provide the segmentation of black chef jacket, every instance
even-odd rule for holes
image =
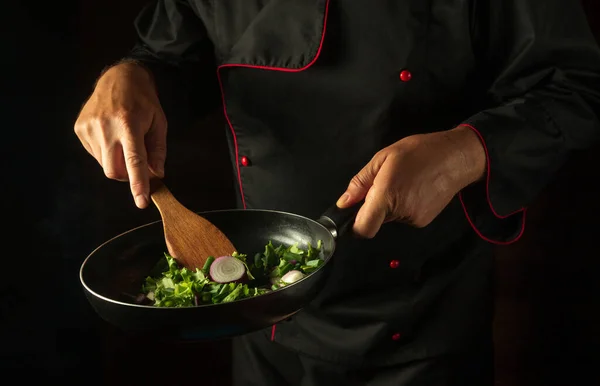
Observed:
[[[213,60],[221,91],[240,208],[266,208],[292,212],[315,218],[338,198],[350,180],[378,150],[408,135],[445,130],[464,124],[476,132],[485,146],[488,163],[487,178],[465,189],[430,225],[420,230],[398,223],[385,224],[373,240],[340,239],[332,272],[322,293],[303,312],[273,328],[268,335],[276,342],[319,359],[354,366],[386,366],[457,352],[490,338],[492,245],[514,242],[523,232],[527,207],[572,152],[586,147],[600,135],[600,54],[576,0],[396,0],[392,1],[320,0],[158,0],[143,10],[135,23],[140,40],[128,57],[144,63],[155,75],[161,100],[183,98],[185,93],[203,86],[197,67],[203,60]]]

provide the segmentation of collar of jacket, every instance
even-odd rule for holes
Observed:
[[[288,71],[301,71],[311,66],[317,59],[320,53],[325,34],[330,0],[318,0],[314,1],[298,0],[273,0],[259,7],[260,1],[256,1],[257,7],[244,7],[244,14],[228,12],[216,12],[216,20],[218,41],[217,48],[221,53],[220,67],[235,66],[241,66]],[[254,0],[240,0],[245,2]]]

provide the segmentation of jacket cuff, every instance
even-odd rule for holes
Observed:
[[[134,62],[146,68],[153,76],[155,78],[160,80],[162,74],[171,67],[167,61],[159,59],[142,45],[143,44],[138,43],[129,51],[127,55],[120,59],[118,63],[127,62]]]
[[[491,177],[493,168],[490,160],[490,156],[486,142],[481,133],[473,126],[469,124],[460,124],[469,128],[475,132],[479,138],[483,146],[486,156],[486,160],[487,170],[485,180],[469,186],[463,189],[459,194],[459,198],[468,222],[479,237],[488,242],[499,245],[506,245],[518,241],[524,232],[526,216],[526,208],[522,208],[507,214],[500,214],[494,207],[492,203],[502,199],[498,197],[492,197],[490,190],[490,185],[494,183]]]

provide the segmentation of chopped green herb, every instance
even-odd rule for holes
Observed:
[[[322,244],[320,240],[316,247],[308,244],[306,249],[301,249],[297,244],[287,247],[283,245],[275,247],[270,241],[265,247],[263,253],[256,253],[253,258],[248,259],[246,254],[235,252],[231,256],[241,261],[246,269],[246,273],[243,281],[224,283],[216,283],[211,279],[210,268],[216,259],[212,257],[208,258],[203,268],[193,271],[184,267],[180,267],[175,259],[167,253],[164,254],[168,269],[156,277],[148,276],[142,286],[142,293],[157,307],[188,307],[197,305],[225,303],[260,295],[293,283],[293,281],[282,279],[286,274],[290,273],[286,278],[293,278],[298,281],[324,264]]]

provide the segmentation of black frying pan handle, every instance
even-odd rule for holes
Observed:
[[[356,215],[364,202],[360,202],[350,207],[341,209],[335,204],[324,212],[317,221],[327,228],[335,239],[336,239],[348,230],[346,229],[352,226]]]

